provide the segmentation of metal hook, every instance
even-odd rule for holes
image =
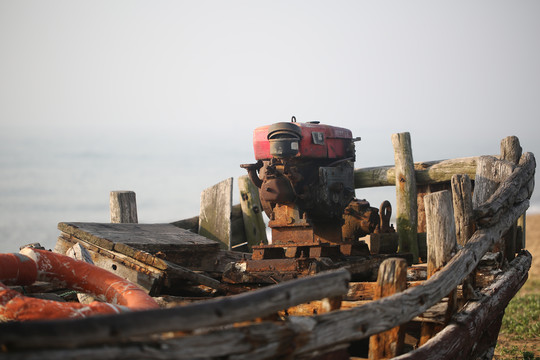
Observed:
[[[291,121],[292,122],[296,123],[296,117],[294,116],[292,116]]]

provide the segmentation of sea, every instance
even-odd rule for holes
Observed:
[[[229,177],[234,177],[233,202],[239,203],[237,178],[246,174],[239,164],[253,162],[250,133],[247,138],[238,137],[228,142],[207,142],[194,136],[180,136],[177,132],[160,130],[146,131],[107,131],[100,129],[62,128],[0,127],[0,252],[17,252],[21,246],[36,242],[49,249],[53,249],[60,232],[57,226],[59,222],[110,222],[109,193],[115,190],[130,190],[136,192],[139,223],[167,223],[198,215],[201,191]],[[378,207],[385,199],[395,203],[395,193],[393,187],[356,189],[356,197],[369,200],[372,206]],[[540,199],[537,195],[533,200],[532,212],[540,212]]]

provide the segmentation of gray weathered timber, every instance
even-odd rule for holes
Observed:
[[[474,215],[472,201],[472,186],[471,181],[468,175],[454,175],[451,180],[452,194],[454,215],[454,219],[456,228],[456,240],[459,245],[463,246],[474,233],[475,227]]]
[[[456,238],[457,242],[460,246],[464,246],[469,240],[475,231],[476,227],[472,202],[472,183],[468,175],[453,175],[451,182],[454,215],[454,219],[456,227]],[[462,287],[463,289],[463,294],[462,299],[467,300],[476,297],[474,289],[475,285],[475,273],[468,275],[464,282]]]
[[[427,254],[428,278],[432,276],[435,272],[443,267],[451,258],[456,249],[457,245],[455,230],[455,225],[452,204],[452,196],[449,191],[446,190],[426,195],[424,199],[426,212],[427,234]]]
[[[473,181],[476,173],[476,164],[478,157],[461,158],[424,162],[418,162],[414,163],[415,176],[417,185],[424,185],[449,182],[453,174],[467,174]],[[395,172],[395,166],[391,165],[387,166],[373,167],[355,169],[354,174],[354,178],[355,188],[363,188],[383,186],[395,186],[396,177]]]
[[[522,149],[519,142],[518,138],[514,136],[510,136],[501,140],[501,151],[500,158],[509,162],[513,164],[518,165],[522,154]],[[516,245],[518,233],[517,221],[513,226],[504,236],[503,240],[505,244],[505,253],[507,261],[511,261],[514,257],[516,252]],[[526,216],[524,214],[522,217]]]
[[[183,266],[188,266],[181,261],[195,260],[194,256],[209,256],[219,251],[219,246],[217,242],[169,224],[120,224],[98,223],[62,222],[57,225],[60,230],[80,240],[90,243],[108,250],[113,250],[159,269],[167,269],[166,261],[154,255],[160,252],[165,255],[166,259]]]
[[[282,283],[251,292],[195,303],[181,307],[136,312],[111,316],[91,317],[75,321],[61,320],[26,323],[8,323],[0,325],[0,344],[15,348],[72,347],[94,344],[118,342],[135,336],[172,331],[190,331],[250,320],[259,317],[270,315],[287,308],[313,300],[347,294],[350,275],[344,268]]]
[[[198,234],[221,243],[223,248],[231,250],[231,222],[232,204],[233,178],[229,178],[211,187],[206,189],[201,193],[200,202],[199,227]]]
[[[488,226],[498,221],[499,215],[514,204],[524,200],[529,199],[534,188],[534,178],[536,163],[534,155],[528,152],[523,154],[520,160],[518,168],[498,186],[496,190],[490,193],[489,198],[483,199],[485,203],[477,202],[474,212],[475,217],[482,226]],[[477,191],[475,185],[475,195]],[[483,198],[487,197],[484,193]]]
[[[502,181],[512,174],[515,167],[515,165],[507,161],[498,159],[492,156],[481,156],[477,163],[477,170],[475,178],[475,184],[473,196],[473,205],[475,209],[484,204],[497,189]]]
[[[424,360],[433,359],[433,354],[437,354],[437,359],[446,359],[469,358],[469,354],[476,341],[493,319],[505,309],[508,303],[525,282],[527,278],[527,273],[530,267],[532,258],[529,252],[524,252],[510,264],[510,268],[497,278],[495,282],[481,292],[483,296],[479,301],[470,302],[458,313],[454,317],[451,323],[443,330],[421,347],[409,353],[399,356],[394,360]]]
[[[455,224],[452,203],[452,196],[449,190],[444,190],[424,196],[426,218],[427,236],[427,273],[428,279],[445,266],[447,262],[451,259],[457,247],[455,231]],[[422,345],[439,331],[441,326],[433,323],[423,323],[421,331],[420,346]],[[455,309],[455,288],[449,294],[449,299],[447,310],[447,320]]]
[[[136,196],[135,192],[131,191],[110,191],[110,219],[111,223],[138,223],[137,210],[136,200]]]
[[[520,144],[519,139],[515,136],[509,136],[501,140],[500,148],[501,152],[501,159],[508,161],[515,164],[518,164],[520,159],[522,155],[522,148]]]
[[[384,261],[380,266],[374,296],[374,300],[395,294],[405,290],[407,287],[407,264],[404,259],[392,258]],[[369,342],[369,360],[385,359],[401,354],[403,350],[404,334],[404,328],[399,326],[386,331],[371,336]]]
[[[260,202],[258,189],[256,187],[252,182],[247,175],[239,176],[238,180],[243,221],[245,233],[249,248],[254,245],[258,245],[262,243],[267,244],[266,231],[266,227],[262,215],[262,207]]]
[[[409,252],[413,254],[413,259],[414,263],[418,263],[419,255],[417,237],[417,204],[416,183],[410,135],[409,133],[392,134],[392,142],[394,149],[394,155],[396,167],[396,202],[397,232],[399,236],[398,252]]]

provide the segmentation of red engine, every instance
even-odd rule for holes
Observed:
[[[367,201],[355,199],[354,180],[355,141],[350,130],[321,124],[317,122],[297,123],[294,117],[292,122],[281,122],[257,128],[254,132],[253,143],[257,163],[241,165],[248,173],[253,183],[258,187],[262,207],[270,219],[269,226],[272,230],[272,245],[253,246],[252,258],[229,268],[222,277],[230,283],[264,282],[268,283],[310,274],[333,267],[333,261],[341,261],[344,257],[370,254],[366,244],[357,241],[359,237],[374,231],[379,223],[379,210],[371,207]]]
[[[343,128],[320,124],[316,122],[304,123],[296,123],[294,117],[292,122],[282,122],[257,128],[254,132],[254,145],[256,164],[242,165],[247,169],[251,179],[258,188],[262,206],[270,220],[269,225],[272,229],[272,245],[283,245],[290,244],[310,246],[324,244],[343,244],[342,230],[344,210],[354,198],[354,171],[355,149],[351,131]]]
[[[280,158],[291,157],[319,159],[341,159],[350,158],[354,161],[355,154],[353,140],[351,131],[347,129],[325,125],[322,125],[317,122],[300,123],[292,122],[282,122],[274,124],[260,127],[254,130],[253,142],[255,155],[256,160],[268,160],[274,157]]]

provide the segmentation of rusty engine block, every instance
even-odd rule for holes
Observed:
[[[298,123],[294,117],[291,122],[280,122],[255,129],[253,141],[256,163],[241,165],[258,188],[262,207],[269,219],[269,226],[272,232],[272,244],[253,246],[252,259],[239,264],[226,274],[225,280],[233,283],[246,282],[267,282],[269,277],[274,281],[310,274],[332,267],[332,263],[342,260],[344,256],[369,255],[369,250],[366,244],[359,242],[358,238],[387,226],[381,224],[379,209],[371,207],[367,201],[355,199],[354,181],[355,141],[350,130],[322,124],[318,122]]]

